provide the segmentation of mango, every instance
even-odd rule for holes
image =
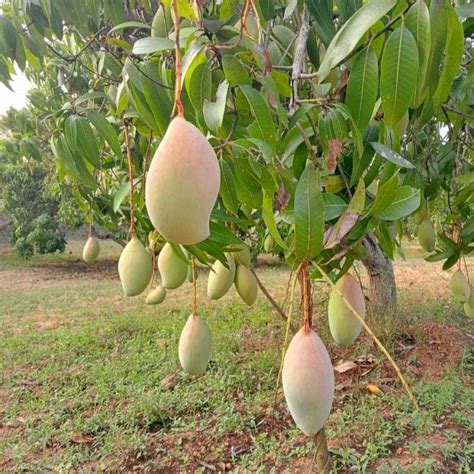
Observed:
[[[430,220],[425,220],[419,224],[417,235],[420,246],[426,251],[431,252],[435,249],[436,237],[433,225]]]
[[[474,319],[474,291],[471,287],[470,295],[469,299],[463,304],[465,313],[469,318]]]
[[[271,252],[274,246],[274,240],[271,234],[268,234],[265,239],[264,242],[264,250],[267,252]]]
[[[145,303],[148,305],[156,305],[161,303],[165,300],[166,296],[166,291],[162,286],[158,285],[150,291],[146,298]]]
[[[255,301],[257,297],[258,290],[258,286],[257,281],[255,277],[251,271],[244,265],[237,265],[235,276],[235,287],[238,293],[242,299],[247,305],[251,306]]]
[[[233,245],[233,249],[238,249],[234,252],[232,252],[234,259],[237,264],[241,264],[247,267],[251,267],[251,256],[250,251],[248,247],[245,243],[243,243],[239,244]]]
[[[188,374],[195,375],[200,375],[204,373],[208,363],[212,345],[212,338],[211,333],[207,324],[199,315],[190,315],[182,331],[179,341],[179,359],[182,367]]]
[[[353,314],[336,289],[333,289],[330,295],[328,307],[328,314],[329,326],[331,334],[336,343],[341,346],[349,346],[354,342],[361,332],[362,326],[358,319]],[[362,317],[365,318],[365,301],[363,293],[359,283],[352,275],[346,273],[336,282],[336,287],[344,296],[347,300]]]
[[[217,199],[220,185],[220,171],[216,154],[207,140],[195,126],[181,117],[176,117],[171,123],[156,151],[147,176],[145,198],[147,211],[153,225],[166,240],[181,244],[196,244],[207,238],[210,234],[209,220],[211,212]]]
[[[207,291],[208,297],[212,299],[220,299],[226,294],[234,282],[236,271],[236,265],[232,256],[226,253],[228,268],[226,267],[218,260],[213,264],[209,273]]]
[[[100,252],[100,247],[99,240],[93,236],[89,236],[83,249],[82,258],[86,263],[91,264],[95,262]]]
[[[471,289],[469,283],[467,279],[461,270],[456,270],[452,275],[450,282],[450,288],[453,295],[456,301],[463,303],[467,302],[469,298],[471,293]]]
[[[118,270],[124,293],[127,296],[135,296],[140,294],[147,288],[152,276],[152,258],[144,246],[138,238],[134,236],[127,244],[121,253],[118,264]]]
[[[188,266],[175,252],[170,243],[166,243],[158,257],[158,267],[162,281],[162,286],[167,289],[175,289],[182,285],[186,279],[188,272]]]
[[[302,327],[292,339],[285,355],[282,376],[282,382],[285,398],[292,417],[298,427],[308,436],[314,435],[323,427],[330,413],[334,397],[334,375],[331,360],[325,346],[317,334],[312,330],[306,331]]]

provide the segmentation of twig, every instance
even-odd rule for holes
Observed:
[[[259,278],[257,274],[253,268],[250,269],[250,270],[256,278],[257,284],[264,295],[271,304],[275,310],[284,320],[285,320],[289,319],[285,312],[282,308],[275,300],[270,294]]]
[[[307,41],[310,29],[310,15],[306,3],[303,8],[302,17],[302,24],[298,34],[298,38],[296,44],[292,69],[292,95],[289,108],[290,112],[294,112],[296,105],[296,101],[298,98],[298,82],[303,66],[304,60],[306,56],[307,46]]]
[[[418,411],[419,408],[417,402],[400,369],[385,347],[372,331],[365,321],[346,298],[341,291],[332,281],[323,269],[315,262],[313,264],[323,277],[333,290],[337,292],[352,313],[359,321],[366,331],[371,337],[382,352],[387,358],[393,367],[413,404]]]
[[[132,165],[132,159],[130,146],[129,139],[129,133],[128,122],[124,120],[124,127],[125,141],[127,157],[128,165],[128,169],[130,188],[130,226],[129,231],[131,239],[135,236],[134,217],[134,198],[133,200],[134,190],[133,176]]]
[[[456,114],[468,119],[473,120],[474,120],[474,115],[471,115],[465,112],[461,111],[458,110],[446,105],[442,105],[441,108],[442,106],[443,111],[449,111]]]

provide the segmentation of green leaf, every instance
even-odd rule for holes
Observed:
[[[205,100],[210,102],[212,90],[212,83],[211,68],[209,62],[206,61],[199,64],[191,72],[186,81],[187,92],[192,105],[197,113],[201,113],[203,109]]]
[[[91,111],[88,115],[88,119],[93,125],[101,136],[105,139],[117,157],[121,157],[122,153],[119,141],[117,137],[117,133],[115,129],[110,122],[106,119],[105,115],[102,114],[96,111]]]
[[[405,26],[410,30],[414,37],[417,44],[419,56],[419,77],[412,102],[412,106],[418,107],[423,99],[422,93],[427,71],[430,52],[431,41],[430,22],[429,10],[424,0],[417,0],[406,16],[405,22]]]
[[[374,217],[384,220],[397,220],[405,217],[417,210],[420,205],[420,190],[413,188],[410,186],[400,186],[397,191],[390,206],[384,210],[376,213]]]
[[[447,2],[444,0],[432,0],[431,2],[429,11],[430,15],[431,45],[430,56],[428,62],[428,67],[424,87],[432,93],[437,87],[439,76],[440,66],[445,48],[447,33],[448,16],[447,15]]]
[[[325,211],[325,217],[326,221],[332,220],[338,217],[346,210],[348,206],[346,202],[339,196],[331,193],[323,192],[322,194],[324,203]]]
[[[0,53],[9,57],[12,61],[15,60],[17,40],[17,33],[15,27],[11,21],[8,17],[4,15],[0,15]]]
[[[346,103],[359,130],[363,132],[367,126],[372,115],[377,97],[378,89],[378,61],[377,56],[373,47],[369,46],[359,53],[354,61],[351,71],[347,88],[346,99]]]
[[[359,9],[355,13],[342,27],[334,37],[328,47],[325,55],[318,72],[318,82],[321,83],[328,75],[330,71],[354,49],[367,31],[396,5],[398,0],[371,0]]]
[[[80,104],[89,100],[102,99],[106,96],[104,92],[96,91],[92,92],[89,92],[82,95],[77,98],[74,102],[76,106]]]
[[[316,170],[312,164],[308,164],[302,174],[295,191],[294,215],[295,221],[295,249],[296,257],[298,261],[310,260],[316,257],[320,252],[322,248],[325,219],[324,212],[324,202],[321,191],[321,186],[320,173]]]
[[[113,211],[116,213],[119,209],[124,200],[130,193],[130,181],[127,180],[126,182],[122,183],[116,192],[113,203]],[[135,178],[133,181],[135,186],[138,182],[140,178]]]
[[[364,179],[360,178],[358,184],[356,191],[353,195],[349,204],[347,211],[351,214],[356,214],[361,215],[365,207],[366,195],[366,191]]]
[[[378,190],[374,201],[367,214],[368,215],[374,215],[387,209],[391,204],[397,192],[398,184],[398,172],[391,177],[391,178],[381,185],[380,185]]]
[[[248,72],[241,62],[233,56],[229,55],[224,55],[222,58],[222,64],[225,76],[230,85],[230,86],[234,87],[240,85],[251,85],[251,81],[250,76]]]
[[[270,234],[274,239],[276,243],[284,249],[287,248],[279,233],[276,225],[274,212],[273,209],[273,196],[269,195],[265,192],[263,196],[262,211],[262,217]]]
[[[234,214],[237,214],[239,205],[235,188],[234,179],[232,171],[230,166],[225,160],[221,159],[219,162],[221,170],[220,195],[223,201],[226,208]]]
[[[455,9],[457,13],[460,17],[466,18],[470,18],[474,17],[474,3],[469,3],[471,4],[459,5],[455,8]]]
[[[219,85],[216,95],[216,102],[211,102],[204,98],[203,110],[204,118],[209,129],[215,132],[217,132],[222,125],[225,111],[227,96],[229,85],[227,81],[222,81]]]
[[[411,32],[405,26],[399,26],[390,36],[386,43],[383,54],[381,64],[380,93],[382,100],[382,106],[384,113],[384,121],[392,128],[399,122],[408,109],[410,104],[417,84],[419,65],[417,45]]]
[[[336,32],[333,16],[333,4],[332,0],[306,0],[305,2],[312,16],[312,19],[315,29],[322,41],[326,46],[330,43]]]
[[[172,50],[174,47],[174,42],[170,39],[164,38],[146,37],[138,40],[134,43],[132,53],[138,55],[144,55],[163,51]]]
[[[140,22],[136,21],[129,21],[119,24],[111,29],[108,33],[108,35],[116,31],[121,30],[128,28],[134,28],[151,29],[151,26],[145,23]]]
[[[262,140],[266,142],[275,150],[276,138],[275,128],[269,107],[263,97],[254,89],[250,86],[246,85],[241,85],[240,88],[247,100],[250,107],[252,116],[255,118],[255,133],[254,137]]]
[[[75,118],[77,130],[77,149],[83,158],[88,161],[98,169],[100,166],[100,154],[96,138],[87,120],[82,117],[77,117]]]
[[[401,156],[393,150],[382,144],[377,142],[371,142],[370,144],[378,154],[387,160],[401,167],[406,168],[416,168],[413,164]]]
[[[453,80],[459,72],[462,61],[464,46],[464,32],[463,27],[454,9],[448,4],[447,16],[448,14],[448,24],[446,45],[445,54],[445,61],[443,65],[438,85],[433,97],[434,107],[438,106],[447,100]]]
[[[256,9],[257,14],[262,21],[262,25],[265,26],[268,21],[273,17],[274,13],[274,4],[273,0],[254,0],[253,4]]]

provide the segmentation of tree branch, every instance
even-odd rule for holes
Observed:
[[[285,320],[289,319],[288,318],[286,314],[279,304],[278,304],[270,294],[259,278],[257,274],[253,268],[250,268],[251,273],[252,272],[256,279],[258,285],[261,291],[271,304],[277,313]]]

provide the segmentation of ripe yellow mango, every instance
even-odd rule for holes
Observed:
[[[152,259],[149,253],[141,242],[137,237],[133,237],[127,244],[123,250],[119,259],[118,268],[120,278],[124,292],[126,296],[135,296],[140,294],[147,288],[152,276]]]
[[[336,289],[333,289],[330,295],[328,307],[328,314],[329,326],[332,337],[338,345],[345,346],[351,345],[361,333],[362,325],[346,304]],[[362,317],[365,318],[365,301],[363,293],[359,283],[352,275],[346,273],[336,282],[336,287],[344,296],[347,300]]]
[[[160,252],[158,259],[158,267],[161,277],[163,287],[167,289],[175,289],[182,285],[186,279],[188,272],[188,266],[174,251],[170,243],[166,243]]]
[[[251,271],[244,265],[239,264],[237,267],[235,277],[235,287],[238,293],[242,299],[247,305],[251,306],[256,300],[258,292],[258,285],[255,277]]]
[[[467,302],[469,298],[471,293],[471,289],[469,283],[467,279],[461,270],[456,270],[453,274],[450,281],[450,288],[454,298],[459,302],[463,303]]]
[[[100,252],[100,247],[99,240],[93,236],[89,236],[89,237],[84,246],[82,256],[83,259],[86,263],[91,264],[95,262]]]
[[[156,305],[161,303],[165,300],[166,296],[166,291],[162,286],[158,285],[150,291],[146,298],[145,303],[148,305]]]
[[[154,226],[166,240],[181,244],[196,244],[207,238],[210,234],[209,221],[211,212],[217,199],[220,185],[220,172],[216,154],[207,140],[195,126],[181,117],[176,117],[170,124],[152,160],[147,177],[146,184],[145,200],[148,214]]]
[[[218,260],[213,264],[209,273],[207,291],[208,297],[212,299],[220,299],[226,294],[234,282],[236,271],[236,266],[233,257],[226,253],[228,268],[226,267]]]
[[[195,375],[200,375],[205,372],[209,359],[212,346],[212,338],[211,333],[207,324],[199,315],[190,315],[183,329],[180,337],[178,350],[180,363],[183,368],[188,374]]]
[[[417,236],[420,245],[425,251],[430,252],[434,251],[436,241],[436,237],[433,225],[430,220],[425,220],[419,224]]]
[[[330,357],[322,341],[314,331],[301,328],[292,340],[285,355],[282,376],[282,383],[285,396],[290,412],[297,426],[308,436],[314,435],[323,427],[330,413],[334,397],[334,374]]]

